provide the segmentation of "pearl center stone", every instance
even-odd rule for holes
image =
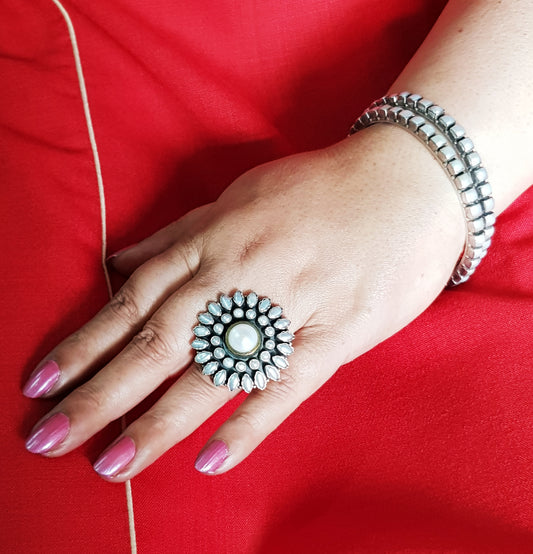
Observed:
[[[253,324],[245,322],[237,322],[230,327],[226,333],[225,341],[229,350],[237,355],[251,355],[257,351],[260,345],[260,335],[258,330]]]

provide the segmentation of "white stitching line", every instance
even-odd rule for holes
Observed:
[[[99,157],[92,122],[83,72],[74,28],[72,22],[68,13],[59,0],[52,0],[61,13],[66,23],[72,47],[75,64],[86,122],[91,147],[93,155],[98,187],[102,236],[101,263],[104,274],[107,289],[110,299],[113,294],[109,274],[106,263],[107,242],[106,211],[105,194]],[[131,481],[127,480],[125,484],[131,552],[133,554],[137,554],[137,547]],[[121,425],[123,431],[126,427],[126,419],[124,415],[121,419]]]

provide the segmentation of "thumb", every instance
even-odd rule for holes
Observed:
[[[179,241],[185,243],[191,241],[200,230],[201,224],[202,216],[211,204],[207,204],[190,212],[183,217],[136,244],[120,249],[109,256],[106,260],[107,264],[120,274],[126,277],[128,277],[139,267],[152,258],[162,253]]]

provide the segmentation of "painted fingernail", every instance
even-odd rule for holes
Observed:
[[[134,247],[138,243],[135,243],[121,249],[113,253],[106,258],[106,263],[108,263],[113,260],[121,254]]]
[[[125,467],[134,457],[136,453],[135,443],[130,437],[125,436],[112,445],[102,453],[93,466],[94,469],[99,475],[108,477],[113,476]]]
[[[32,432],[26,441],[26,449],[32,453],[41,454],[48,452],[61,443],[65,438],[69,432],[70,428],[70,423],[68,418],[65,414],[58,412],[38,425]]]
[[[226,443],[220,440],[214,440],[205,447],[200,453],[195,463],[195,468],[202,473],[211,474],[216,472],[227,458],[229,453]]]
[[[60,370],[58,364],[52,360],[48,360],[33,371],[23,389],[23,395],[29,398],[38,398],[50,391],[58,380],[60,375]]]

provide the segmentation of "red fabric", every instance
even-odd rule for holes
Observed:
[[[423,315],[394,337],[342,369],[236,469],[218,478],[206,477],[193,470],[194,458],[208,437],[236,406],[230,405],[132,481],[139,552],[321,552],[533,552],[533,426],[531,417],[533,278],[533,193],[531,189],[500,218],[490,255],[469,283],[443,293]],[[212,200],[241,172],[263,161],[341,140],[360,109],[385,91],[437,19],[444,2],[313,0],[280,3],[224,0],[198,2],[74,2],[64,2],[76,28],[101,161],[108,208],[108,236],[110,252],[136,241],[197,206]],[[49,0],[4,1],[0,23],[2,223],[2,391],[1,551],[6,552],[130,552],[124,485],[110,485],[95,475],[89,465],[120,430],[116,422],[77,451],[54,461],[26,453],[23,440],[34,422],[54,404],[23,398],[19,389],[39,359],[62,338],[83,324],[108,298],[100,264],[101,234],[97,184],[67,28],[58,8]]]

